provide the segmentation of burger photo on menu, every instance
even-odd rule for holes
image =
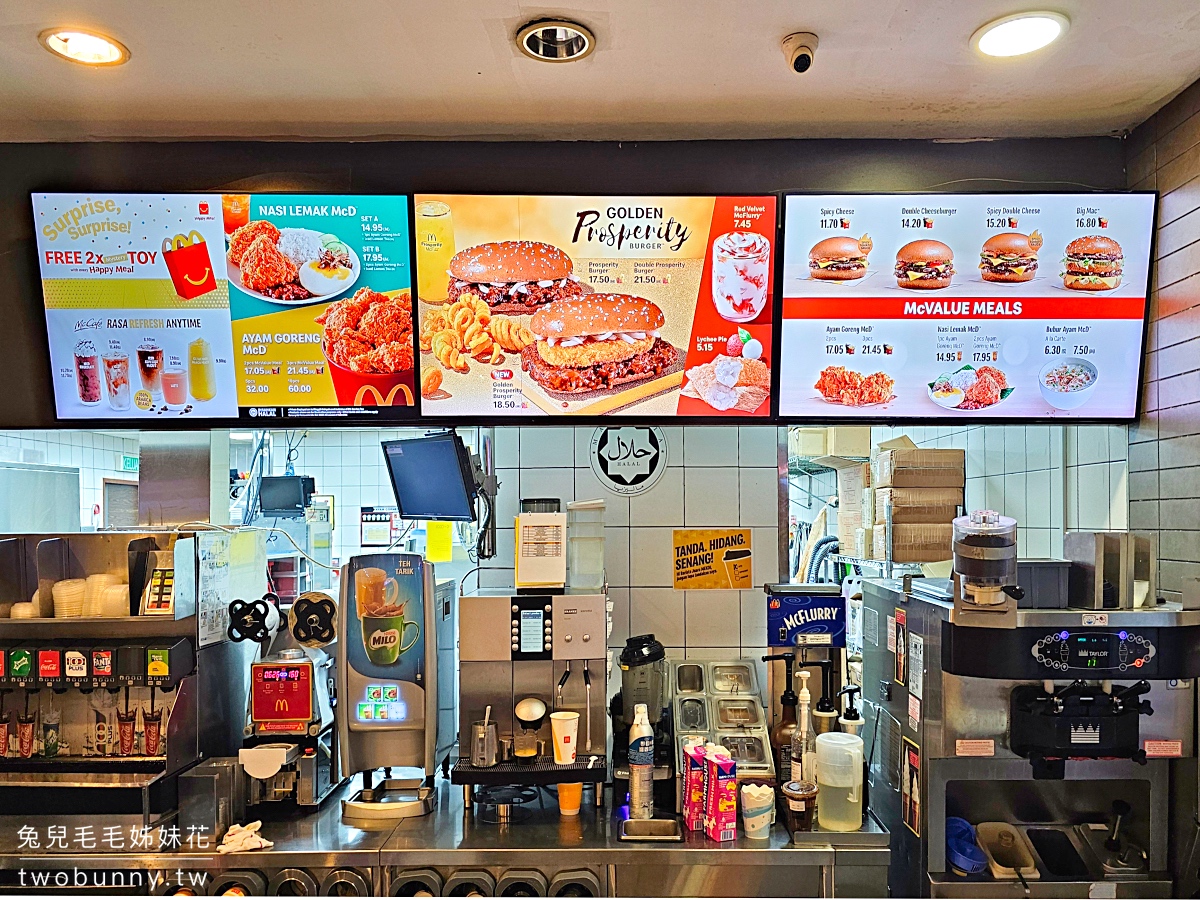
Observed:
[[[1034,278],[1038,268],[1038,252],[1043,242],[1040,232],[1034,231],[1030,236],[1012,231],[991,236],[982,246],[979,266],[982,279],[987,282],[1010,283],[1028,282]]]
[[[415,197],[417,364],[423,416],[597,416],[762,417],[771,414],[776,200],[769,196],[664,196],[422,194]]]
[[[580,296],[590,290],[575,274],[572,259],[560,249],[547,243],[523,240],[509,240],[482,244],[457,252],[450,261],[447,301],[452,303],[465,295],[473,295],[483,300],[493,312],[509,314],[530,314],[548,303]]]
[[[899,287],[909,289],[942,289],[950,286],[955,272],[953,261],[953,252],[949,246],[939,241],[926,239],[913,241],[905,245],[898,251],[894,273]]]
[[[529,329],[536,340],[521,351],[522,370],[546,390],[555,393],[572,394],[609,389],[661,375],[673,366],[679,358],[678,350],[658,335],[666,319],[661,309],[646,298],[624,294],[593,294],[586,297],[557,301],[540,308],[530,320]]]
[[[1116,289],[1122,280],[1124,258],[1121,246],[1117,241],[1102,235],[1087,235],[1071,241],[1065,249],[1063,280],[1065,289],[1083,291],[1104,291]]]
[[[833,236],[820,241],[812,247],[809,253],[809,261],[810,277],[817,280],[838,281],[847,281],[861,279],[868,273],[868,256],[872,248],[870,236],[865,235],[858,239],[848,236]]]

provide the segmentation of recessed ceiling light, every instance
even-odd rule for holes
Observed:
[[[1001,17],[981,27],[972,36],[970,45],[985,55],[995,57],[1009,57],[1023,55],[1045,47],[1061,37],[1067,32],[1070,22],[1066,16],[1056,12],[1044,11],[1033,11]]]
[[[96,33],[77,29],[55,28],[46,30],[39,34],[39,40],[46,49],[67,60],[89,66],[113,66],[122,64],[130,58],[130,51],[124,45],[112,38]]]
[[[567,62],[581,59],[589,55],[594,49],[595,39],[591,31],[581,24],[564,20],[540,20],[527,24],[519,30],[516,39],[519,49],[527,56],[538,61],[555,62]]]

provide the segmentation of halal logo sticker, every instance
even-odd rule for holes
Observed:
[[[661,477],[667,466],[668,451],[665,433],[660,428],[624,426],[595,429],[592,437],[589,457],[592,470],[604,486],[612,492],[627,496],[643,493],[653,487]]]

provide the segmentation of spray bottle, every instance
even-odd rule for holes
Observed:
[[[646,703],[637,703],[634,708],[634,721],[629,730],[628,762],[629,766],[630,819],[653,819],[654,807],[653,770],[654,766],[654,731],[648,720],[648,712]]]
[[[812,740],[809,729],[810,718],[809,713],[811,697],[808,687],[808,680],[811,674],[802,668],[797,674],[801,681],[801,688],[798,695],[799,708],[796,728],[792,740],[790,781],[813,781],[813,766],[814,762]]]

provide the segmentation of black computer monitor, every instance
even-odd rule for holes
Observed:
[[[476,491],[469,452],[460,437],[451,431],[418,438],[383,442],[382,446],[401,518],[449,521],[474,521]]]
[[[263,517],[299,517],[303,515],[315,486],[312,478],[307,476],[266,476],[261,479],[259,490],[259,503]]]

